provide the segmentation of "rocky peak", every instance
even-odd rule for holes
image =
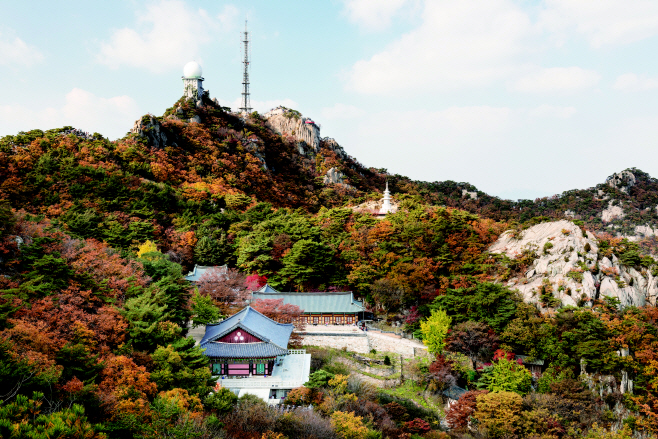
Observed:
[[[266,121],[266,125],[274,131],[281,135],[291,136],[299,142],[303,142],[310,147],[312,153],[319,151],[321,139],[320,136],[320,127],[312,119],[302,116],[299,112],[282,107],[279,107],[263,115]],[[305,149],[301,146],[299,149],[301,155],[307,155]]]
[[[606,184],[624,193],[628,194],[631,187],[635,185],[637,181],[636,177],[631,171],[625,170],[621,172],[613,174],[606,179]]]

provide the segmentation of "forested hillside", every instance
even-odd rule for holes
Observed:
[[[592,189],[570,192],[548,199],[512,202],[489,196],[464,183],[444,182],[424,183],[363,166],[326,138],[314,152],[290,135],[274,133],[258,113],[240,117],[206,99],[201,107],[182,99],[160,117],[145,115],[125,138],[110,142],[98,133],[87,137],[69,127],[46,131],[35,130],[0,139],[0,431],[1,437],[133,438],[151,437],[322,438],[438,438],[447,425],[453,437],[623,437],[632,430],[648,435],[658,432],[657,315],[655,304],[622,308],[615,299],[594,293],[576,306],[566,306],[542,278],[538,300],[527,300],[505,285],[512,279],[521,284],[540,256],[532,250],[518,254],[488,251],[506,229],[510,240],[533,225],[566,216],[577,221],[565,236],[596,232],[589,239],[602,250],[590,261],[589,250],[572,249],[553,258],[583,262],[572,270],[623,283],[613,268],[623,266],[649,277],[656,262],[641,252],[653,250],[650,238],[637,244],[614,234],[634,234],[638,225],[655,224],[658,187],[654,179],[635,169]],[[397,323],[427,343],[433,358],[412,363],[413,380],[423,398],[443,399],[443,391],[457,385],[471,390],[449,411],[425,410],[410,395],[392,397],[358,381],[319,350],[309,386],[294,392],[288,402],[315,406],[308,415],[276,413],[253,399],[237,400],[230,391],[210,392],[215,384],[201,350],[186,335],[190,325],[209,323],[239,304],[224,305],[202,288],[199,294],[182,277],[195,265],[227,265],[234,270],[229,290],[244,293],[246,276],[268,282],[279,290],[304,291],[351,290],[388,323]],[[378,198],[388,177],[399,210],[381,219],[353,207]],[[515,353],[545,362],[543,378],[532,377],[515,358]],[[328,183],[324,177],[332,167],[344,175],[343,183]],[[603,257],[621,261],[611,268],[598,266]],[[603,429],[621,430],[618,436],[605,436]],[[552,245],[537,250],[549,254]]]

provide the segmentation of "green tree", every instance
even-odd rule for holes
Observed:
[[[203,353],[202,349],[195,345],[194,338],[181,338],[165,346],[159,346],[151,356],[156,366],[151,375],[151,379],[157,384],[159,392],[179,388],[185,389],[191,394],[205,396],[211,391],[215,383],[211,376],[208,359]]]
[[[163,343],[163,328],[161,324],[169,319],[168,307],[164,302],[164,294],[160,291],[152,289],[147,289],[141,294],[126,301],[122,313],[129,324],[127,331],[131,341],[137,348],[151,351],[155,349],[157,345]]]
[[[10,205],[8,201],[4,200],[0,200],[0,238],[4,236],[13,232],[14,227],[16,220]]]
[[[75,404],[60,411],[47,411],[42,408],[42,402],[45,398],[43,393],[34,392],[31,400],[26,395],[17,395],[14,401],[4,405],[0,400],[0,438],[33,439],[63,438],[72,439],[106,439],[105,434],[97,433],[94,427],[86,418],[83,406]]]
[[[151,287],[158,289],[162,294],[162,303],[166,305],[169,314],[168,319],[182,328],[187,328],[187,323],[191,316],[191,310],[189,306],[191,292],[191,288],[184,279],[182,272],[182,267],[178,264],[170,260],[167,256],[158,252],[144,253],[144,258],[140,260],[143,264],[145,271],[155,282]]]
[[[237,402],[238,398],[233,391],[226,388],[221,388],[207,396],[203,400],[204,409],[220,415],[226,414],[232,411]]]
[[[446,312],[442,310],[432,310],[430,316],[424,321],[420,325],[423,338],[423,342],[428,348],[428,352],[436,354],[442,352],[445,345],[445,340],[452,321],[452,318],[448,316]]]
[[[332,250],[322,243],[316,242],[309,240],[300,240],[295,243],[290,251],[283,259],[283,269],[279,271],[279,276],[285,281],[289,281],[295,285],[302,286],[308,284],[316,284],[321,283],[331,276],[332,264]]]
[[[200,265],[209,266],[219,265],[221,262],[222,249],[218,241],[210,236],[202,236],[197,242],[194,249],[195,262]]]
[[[320,369],[309,376],[309,382],[304,383],[304,387],[312,389],[316,389],[328,386],[329,381],[335,377],[335,375],[329,372],[324,369]]]
[[[456,323],[464,322],[470,320],[486,323],[494,329],[499,334],[515,316],[517,308],[517,302],[522,301],[511,291],[502,285],[487,282],[479,283],[473,287],[447,290],[445,295],[437,297],[431,307],[444,310],[453,317]]]
[[[211,297],[203,296],[196,290],[192,299],[192,304],[191,306],[193,315],[192,317],[193,327],[196,327],[217,322],[221,316],[219,308],[214,305]]]
[[[529,371],[523,366],[515,361],[503,357],[490,366],[486,367],[483,374],[477,384],[478,389],[485,389],[491,392],[514,392],[523,395],[527,394],[531,389],[532,377]]]

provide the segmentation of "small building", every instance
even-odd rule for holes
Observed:
[[[342,325],[355,323],[360,320],[372,320],[372,314],[366,311],[362,302],[355,299],[352,292],[322,292],[306,293],[290,292],[282,293],[267,284],[259,290],[252,292],[252,300],[263,299],[283,299],[284,304],[290,304],[298,306],[303,312],[301,322],[309,324]]]
[[[279,402],[292,389],[301,386],[308,381],[310,372],[310,354],[306,354],[305,350],[289,350],[287,347],[294,325],[275,322],[248,306],[239,312],[219,323],[206,326],[205,334],[200,343],[205,355],[210,359],[212,374],[219,377],[218,384],[233,391],[240,396],[246,393],[252,393],[271,403]]]
[[[529,370],[531,374],[534,379],[538,379],[541,377],[544,367],[545,363],[543,359],[539,359],[524,355],[516,355],[515,358],[521,360],[521,363],[525,368]]]
[[[224,276],[228,274],[228,269],[227,265],[219,266],[203,266],[195,265],[192,271],[185,276],[185,280],[189,282],[199,282],[204,274],[205,274],[212,270],[218,270],[218,274],[222,275]]]

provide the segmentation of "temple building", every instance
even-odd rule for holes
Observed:
[[[200,346],[210,361],[213,376],[219,376],[218,385],[232,390],[239,396],[248,393],[254,394],[271,403],[278,403],[293,388],[302,386],[309,379],[310,369],[310,355],[303,350],[288,349],[288,344],[294,325],[275,322],[248,306],[239,312],[219,323],[206,326],[205,334],[200,342]]]
[[[218,266],[205,266],[195,265],[192,271],[189,272],[185,277],[186,281],[195,283],[200,282],[205,274],[212,274],[213,272],[220,276],[228,276],[228,265]]]
[[[325,292],[303,293],[293,292],[281,293],[267,284],[256,291],[252,292],[252,300],[263,299],[283,299],[284,303],[298,306],[303,312],[301,317],[302,322],[309,324],[340,325],[353,324],[358,321],[374,319],[372,313],[366,311],[362,302],[355,299],[352,292]]]

